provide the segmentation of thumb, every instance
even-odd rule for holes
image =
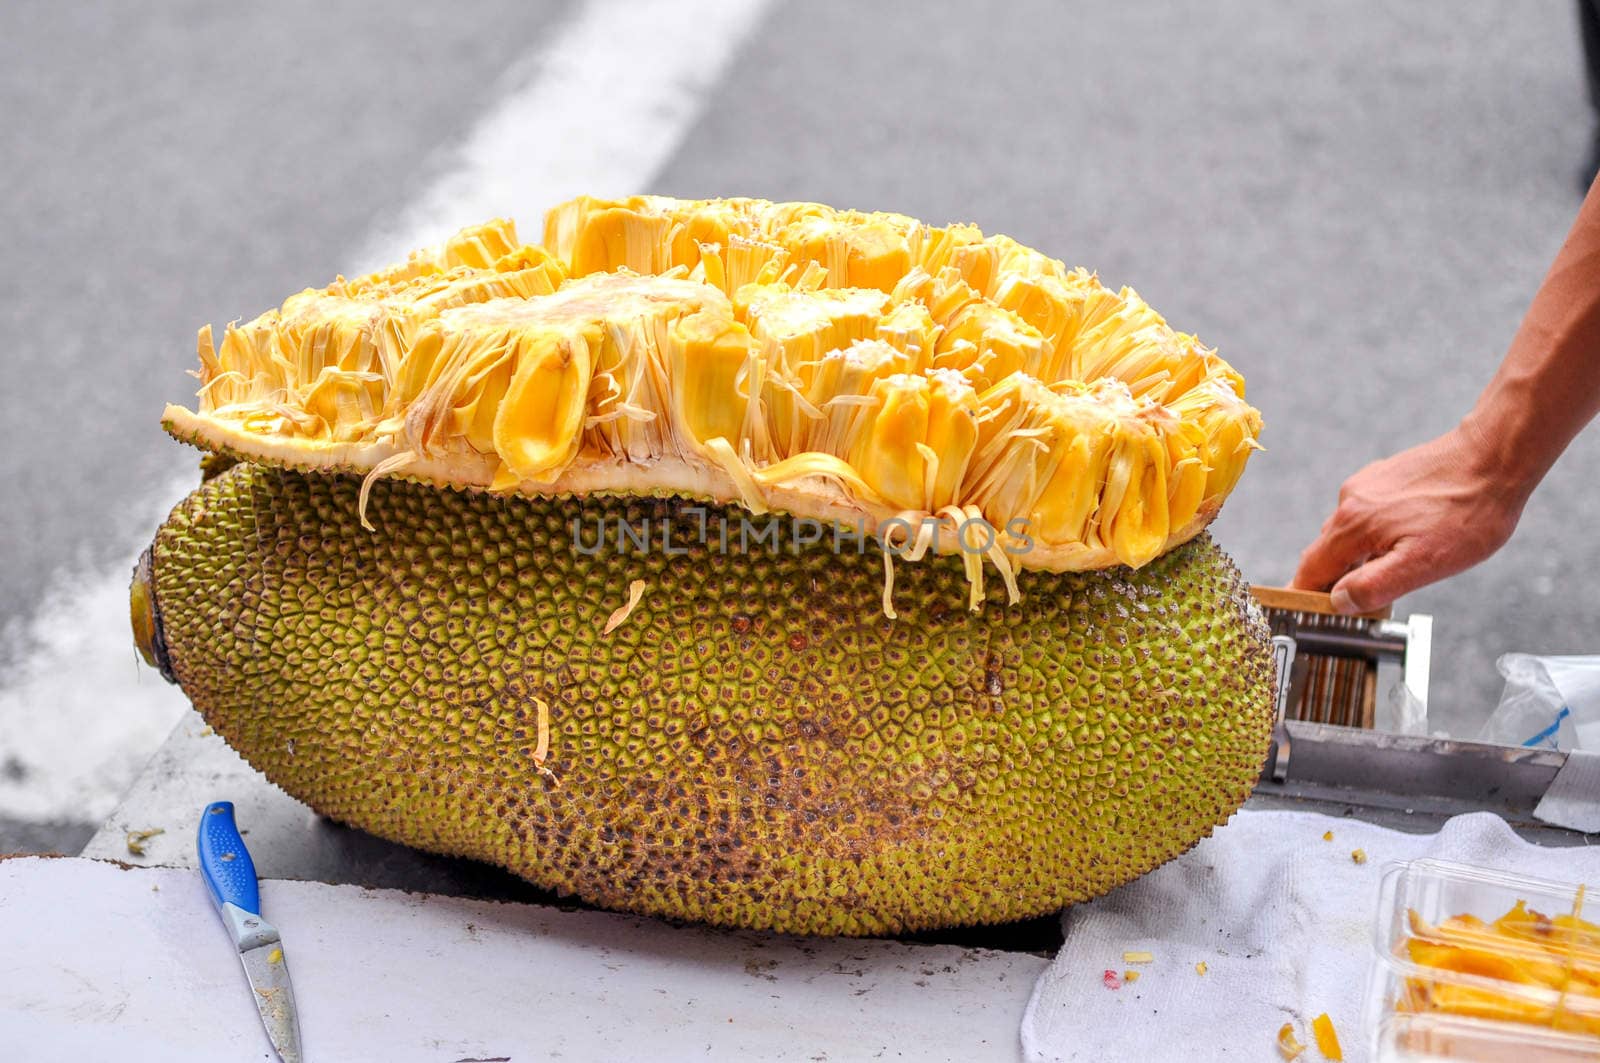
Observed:
[[[1339,613],[1347,615],[1372,612],[1383,609],[1402,595],[1426,584],[1429,579],[1409,541],[1402,541],[1388,552],[1374,558],[1340,578],[1330,591],[1331,603]]]

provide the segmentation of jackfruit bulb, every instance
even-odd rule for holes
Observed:
[[[132,604],[136,642],[234,748],[284,790],[332,818],[429,851],[475,857],[596,905],[727,925],[809,933],[870,934],[1024,918],[1097,896],[1189,848],[1245,801],[1261,766],[1270,727],[1272,674],[1266,629],[1237,572],[1203,530],[1236,482],[1261,426],[1236,372],[1141,301],[1003,237],[805,204],[639,198],[618,202],[579,199],[550,213],[542,246],[521,244],[505,221],[476,227],[382,272],[303,292],[214,344],[202,330],[199,409],[167,408],[168,431],[211,452],[206,481],[169,516],[136,572]]]

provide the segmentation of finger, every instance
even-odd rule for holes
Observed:
[[[1405,541],[1401,541],[1394,549],[1363,564],[1339,579],[1330,592],[1332,606],[1341,614],[1369,613],[1385,608],[1401,596],[1429,583],[1435,575],[1427,569],[1420,555]]]
[[[1325,525],[1321,534],[1303,551],[1291,586],[1320,591],[1331,586],[1350,570],[1364,562],[1372,550],[1365,538],[1352,532],[1347,522],[1336,513]]]

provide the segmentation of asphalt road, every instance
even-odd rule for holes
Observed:
[[[1365,462],[1445,430],[1464,412],[1497,363],[1581,199],[1575,178],[1593,132],[1569,2],[1212,6],[794,2],[774,8],[743,48],[653,185],[662,193],[802,198],[983,224],[1136,287],[1178,327],[1198,334],[1242,370],[1267,421],[1265,442],[1215,530],[1254,581],[1282,583],[1331,507],[1341,480]],[[53,584],[130,560],[168,503],[173,477],[195,459],[158,430],[162,402],[187,399],[195,327],[253,315],[302,285],[322,283],[429,182],[463,128],[497,99],[505,75],[570,15],[565,4],[498,3],[440,6],[278,4],[270,11],[193,3],[160,7],[8,5],[0,18],[0,239],[2,417],[8,442],[0,456],[0,615],[9,619],[0,679],[29,653],[28,624]],[[1600,652],[1597,428],[1581,437],[1535,496],[1511,545],[1486,565],[1399,603],[1437,616],[1432,698],[1436,722],[1470,735],[1500,692],[1493,659],[1503,651]]]
[[[553,2],[434,5],[282,3],[229,8],[206,3],[57,5],[25,2],[0,9],[0,218],[0,260],[7,283],[0,295],[5,385],[0,391],[0,416],[12,444],[0,449],[0,616],[15,618],[31,609],[61,569],[125,556],[136,524],[150,521],[152,490],[198,457],[168,440],[158,424],[163,403],[191,399],[194,338],[198,326],[254,316],[301,287],[326,283],[372,227],[428,182],[443,146],[496,96],[505,71],[565,15],[565,5]]]

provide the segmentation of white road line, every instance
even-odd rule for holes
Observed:
[[[5,630],[5,658],[14,668],[0,694],[0,816],[37,822],[96,821],[108,813],[188,705],[185,697],[139,660],[129,628],[128,591],[133,561],[172,504],[199,483],[198,469],[154,490],[128,519],[130,551],[126,561],[98,571],[62,571],[36,612],[23,625]]]
[[[622,196],[644,191],[700,113],[705,97],[716,87],[730,58],[770,4],[770,0],[598,0],[585,6],[544,51],[512,70],[507,93],[451,153],[451,172],[368,242],[354,264],[358,271],[370,270],[417,247],[438,241],[456,228],[500,215],[515,219],[522,240],[539,240],[544,210],[575,195]]]
[[[771,0],[596,0],[582,6],[551,40],[512,70],[482,118],[435,163],[444,173],[425,193],[364,242],[345,267],[349,275],[401,257],[413,248],[436,242],[463,225],[502,215],[518,219],[523,240],[539,239],[544,209],[576,194],[623,195],[644,190],[692,125],[740,44],[759,21]],[[126,561],[98,573],[66,573],[38,612],[8,639],[28,646],[0,695],[0,816],[33,821],[97,821],[106,816],[182,713],[187,700],[152,671],[136,665],[126,611],[130,565],[162,512],[194,486],[197,477],[187,477],[154,494]]]

